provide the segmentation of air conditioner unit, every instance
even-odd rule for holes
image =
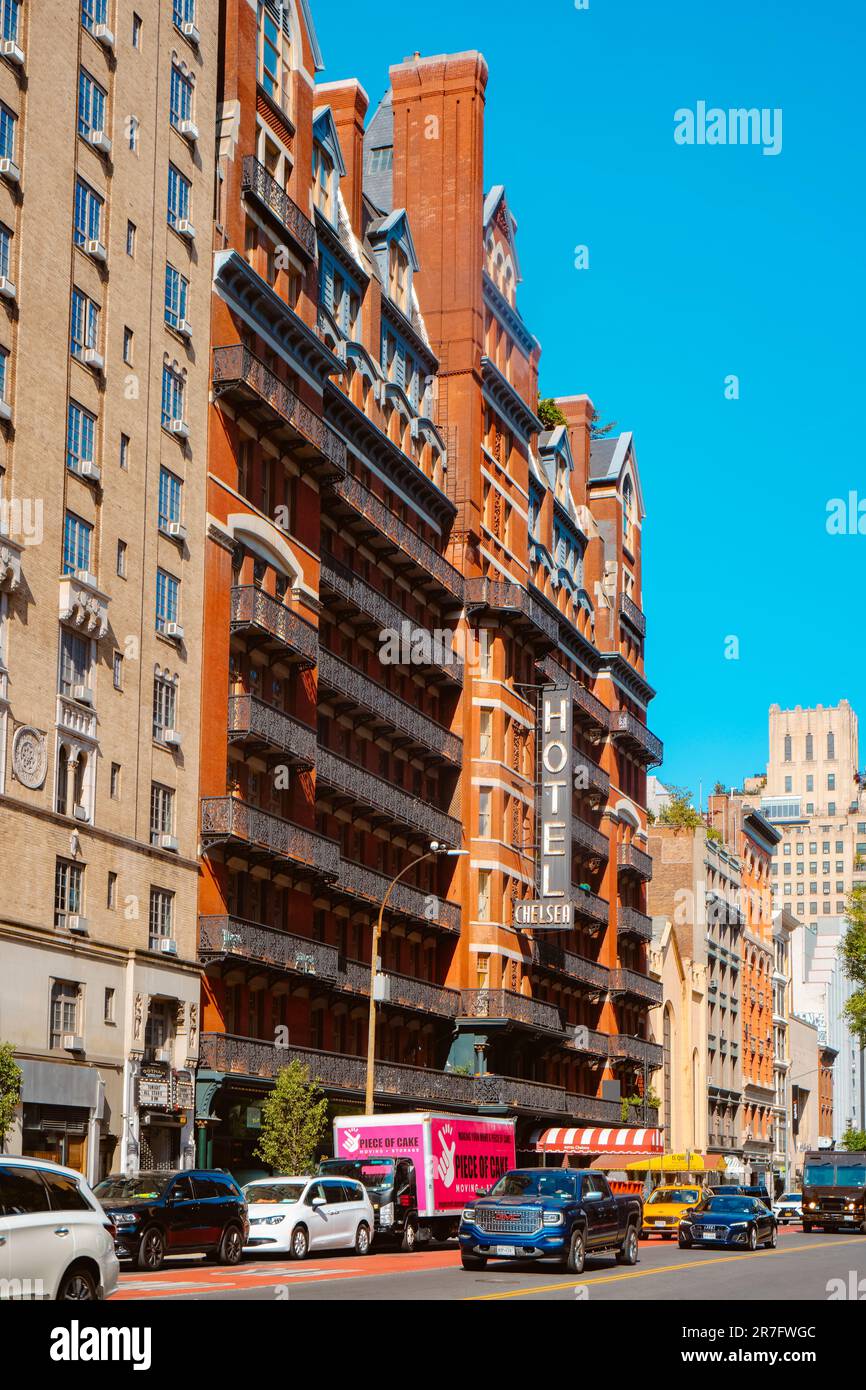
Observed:
[[[179,730],[171,728],[164,730],[162,740],[165,745],[172,748],[180,748],[182,743],[182,736]]]
[[[160,945],[160,953],[168,955],[177,955],[177,942],[172,938],[161,938]],[[164,1060],[170,1060],[170,1054]]]
[[[16,184],[20,183],[20,168],[10,157],[4,157],[0,159],[0,175],[9,182]]]
[[[111,155],[112,145],[112,141],[103,130],[90,132],[89,141],[90,145],[99,152],[107,156]]]
[[[76,570],[76,579],[81,583],[95,589],[98,588],[96,576],[90,572],[85,570]]]
[[[182,337],[186,339],[190,339],[192,335],[192,329],[191,325],[187,319],[183,318],[178,320],[175,331]]]
[[[84,935],[88,934],[89,928],[88,920],[85,916],[78,914],[69,914],[66,919],[66,923],[68,930],[75,933]]]
[[[77,803],[73,808],[73,815],[76,820],[86,823],[89,822],[89,815],[85,806]]]
[[[97,239],[88,239],[85,244],[86,253],[93,259],[98,262],[104,264],[107,260],[107,254],[105,246]]]
[[[189,218],[180,218],[176,223],[176,229],[179,234],[189,240],[194,240],[196,235],[195,229]]]
[[[8,300],[13,301],[17,298],[17,289],[15,284],[6,276],[0,276],[0,296]]]
[[[160,848],[174,852],[178,852],[179,843],[176,837],[170,834],[160,834],[159,841]]]
[[[168,523],[168,535],[173,539],[180,541],[184,541],[187,535],[186,528],[181,522],[173,521]]]
[[[184,21],[181,25],[181,32],[196,48],[200,42],[200,34],[198,29],[194,22],[190,21]]]
[[[71,1034],[64,1034],[62,1037],[62,1045],[65,1050],[73,1052],[84,1052],[84,1041],[82,1036]]]
[[[183,419],[172,419],[169,425],[169,431],[178,437],[185,440],[189,437],[189,426]]]
[[[165,630],[165,635],[178,642],[183,640],[184,634],[184,629],[181,623],[171,621],[166,623]]]
[[[179,131],[180,134],[191,143],[196,143],[199,138],[199,133],[197,125],[190,119],[186,119],[180,122]]]
[[[95,483],[99,483],[101,476],[101,472],[99,467],[93,460],[83,460],[80,466],[80,475],[83,479]]]
[[[115,38],[113,32],[108,25],[103,23],[95,26],[93,30],[93,37],[106,49],[113,52],[115,47]]]
[[[94,702],[92,688],[83,684],[73,686],[73,697],[77,702],[85,704],[92,707]]]
[[[103,355],[95,348],[86,348],[83,355],[85,364],[97,372],[103,373],[105,364]]]
[[[1,56],[17,66],[23,68],[25,61],[25,55],[23,51],[13,39],[4,39],[0,44],[0,56]]]

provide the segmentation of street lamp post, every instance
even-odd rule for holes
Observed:
[[[365,1095],[365,1113],[370,1114],[374,1113],[374,1084],[376,1029],[376,1009],[377,1001],[375,997],[376,979],[378,973],[378,959],[384,913],[393,888],[404,876],[427,858],[439,855],[454,857],[468,853],[466,850],[452,850],[434,840],[427,852],[402,869],[390,882],[384,895],[373,933],[371,955],[366,1082]]]

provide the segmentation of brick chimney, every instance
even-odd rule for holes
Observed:
[[[566,418],[570,445],[575,463],[575,496],[580,503],[586,503],[590,453],[590,426],[594,411],[593,403],[587,394],[556,398],[556,403]]]
[[[317,84],[315,91],[315,106],[330,105],[347,171],[341,182],[341,189],[353,230],[360,236],[363,181],[363,155],[364,123],[370,99],[356,78],[340,82]]]

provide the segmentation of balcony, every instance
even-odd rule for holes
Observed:
[[[656,1071],[664,1065],[664,1050],[662,1046],[648,1040],[617,1034],[610,1037],[609,1056],[612,1061],[632,1062]]]
[[[422,666],[460,686],[464,684],[464,665],[452,647],[444,643],[438,632],[431,632],[417,624],[396,604],[328,553],[322,552],[320,573],[320,589],[339,602],[341,615],[344,603],[353,608],[376,629],[376,640],[386,631],[401,635],[406,634],[409,649],[408,662],[413,668]],[[338,606],[331,601],[329,611]]]
[[[339,806],[342,797],[367,808],[369,819],[394,822],[427,838],[437,839],[451,846],[459,846],[462,835],[461,823],[438,808],[320,746],[317,755],[317,786],[338,793],[327,798],[335,807]]]
[[[589,689],[568,675],[553,657],[547,657],[538,665],[553,684],[560,687],[567,685],[574,703],[575,715],[584,727],[586,735],[592,743],[602,742],[609,731],[609,710]]]
[[[577,1025],[572,1030],[572,1035],[565,1046],[583,1055],[599,1060],[607,1060],[609,1053],[609,1036],[581,1025]]]
[[[310,769],[315,766],[316,752],[316,734],[314,730],[281,710],[250,694],[241,694],[229,697],[228,710],[228,738],[230,743],[243,745],[248,752],[287,758],[296,766]]]
[[[109,597],[100,591],[93,576],[79,570],[76,574],[62,576],[59,583],[59,617],[61,621],[79,629],[82,635],[100,640],[108,633],[108,613]]]
[[[562,1018],[559,1009],[549,1003],[531,998],[510,990],[478,988],[461,990],[461,1018],[492,1020],[505,1023],[516,1023],[542,1032],[563,1033]]]
[[[658,766],[663,761],[663,743],[633,714],[627,710],[610,710],[609,715],[609,731],[632,755],[646,767]]]
[[[529,944],[531,961],[535,965],[567,975],[571,979],[587,986],[592,991],[599,994],[607,991],[609,984],[609,972],[607,967],[567,950],[555,942],[535,937]]]
[[[383,970],[380,977],[384,993],[382,1005],[402,1008],[414,1012],[451,1019],[456,1018],[460,1011],[460,992],[421,979]],[[341,965],[337,978],[337,987],[369,998],[370,964],[347,960]]]
[[[96,713],[91,707],[64,695],[57,695],[56,722],[57,728],[75,738],[95,743],[98,737],[98,721]]]
[[[610,904],[604,899],[590,891],[581,890],[579,886],[572,884],[572,899],[575,916],[586,924],[592,929],[598,929],[606,926],[608,922],[610,913]]]
[[[262,853],[287,861],[297,868],[326,879],[335,879],[339,876],[340,864],[339,846],[336,842],[231,796],[202,798],[201,809],[201,834],[207,850],[219,844],[242,849],[250,857]]]
[[[646,619],[639,606],[625,593],[621,593],[619,600],[619,612],[621,620],[627,623],[641,640],[646,636]]]
[[[324,343],[314,328],[306,323],[295,310],[237,249],[215,251],[213,272],[215,292],[223,299],[232,314],[241,317],[254,332],[271,341],[280,356],[289,362],[294,370],[321,389],[327,377],[342,372],[342,362]],[[343,471],[345,460],[338,456],[333,472]],[[239,392],[240,404],[247,403],[247,391]]]
[[[521,585],[486,577],[466,579],[465,601],[467,612],[484,610],[511,618],[527,640],[546,646],[554,646],[558,638],[558,624]]]
[[[401,520],[359,480],[349,475],[332,485],[333,504],[346,526],[373,549],[386,550],[390,545],[389,562],[392,566],[402,563],[412,585],[422,589],[437,588],[448,596],[463,602],[464,577],[431,545]]]
[[[635,971],[623,968],[612,970],[610,974],[610,992],[613,997],[627,997],[655,1007],[663,1002],[663,987],[661,982]]]
[[[306,260],[311,262],[316,259],[317,241],[314,225],[255,157],[247,156],[243,158],[241,185],[242,194],[249,196],[279,223],[280,229],[290,237],[295,247]]]
[[[597,867],[608,860],[610,847],[608,837],[587,824],[577,816],[572,816],[572,841],[574,846],[585,860]]]
[[[336,982],[339,971],[339,955],[336,947],[308,938],[294,935],[276,928],[230,916],[199,916],[199,953],[202,960],[242,961],[266,965],[288,973],[310,976],[329,982]]]
[[[574,753],[572,764],[572,770],[578,791],[585,791],[591,802],[596,808],[605,804],[610,793],[610,776],[595,761],[582,751]]]
[[[386,912],[393,917],[401,917],[457,935],[460,931],[462,911],[460,905],[443,899],[437,894],[426,892],[403,882],[398,882],[391,887]],[[385,875],[349,860],[341,859],[338,877],[332,888],[349,897],[362,899],[378,909],[392,881]]]
[[[319,691],[335,692],[341,699],[331,696],[327,701],[340,712],[347,708],[364,712],[364,717],[353,716],[353,725],[369,725],[375,738],[384,733],[394,745],[407,747],[414,753],[432,754],[458,767],[462,761],[462,740],[408,703],[325,649],[320,648],[318,667]]]
[[[265,435],[284,451],[302,463],[305,472],[324,483],[346,476],[346,445],[335,432],[255,355],[242,344],[213,348],[213,394],[216,401],[228,400],[231,404],[236,417],[249,421],[257,435]]]
[[[308,668],[315,666],[318,656],[318,635],[315,628],[273,596],[253,585],[232,587],[230,613],[231,631],[244,637],[249,645],[263,647],[272,655],[279,655]]]
[[[0,527],[0,592],[13,593],[19,586],[21,579],[21,556],[23,547],[19,542],[15,541]]]
[[[652,939],[653,930],[651,917],[638,909],[627,905],[620,905],[618,912],[617,928],[619,937],[628,938],[648,942]]]
[[[622,843],[618,845],[617,856],[617,864],[620,871],[624,873],[632,873],[642,881],[649,881],[652,877],[652,858],[634,844]]]
[[[566,1116],[577,1126],[601,1125],[619,1129],[625,1124],[655,1126],[658,1122],[658,1111],[648,1107],[645,1119],[642,1113],[644,1107],[630,1107],[627,1118],[623,1123],[621,1103],[569,1092],[563,1088],[533,1081],[492,1074],[485,1074],[474,1079],[477,1085],[477,1103],[485,1108],[498,1108],[527,1111],[540,1117],[546,1114]]]

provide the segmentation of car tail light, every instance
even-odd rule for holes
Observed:
[[[110,1221],[104,1221],[103,1224],[104,1227],[114,1241],[117,1235],[117,1229],[114,1223]]]
[[[398,1200],[398,1204],[402,1207],[410,1207],[412,1204],[411,1198],[409,1194],[402,1194]]]

